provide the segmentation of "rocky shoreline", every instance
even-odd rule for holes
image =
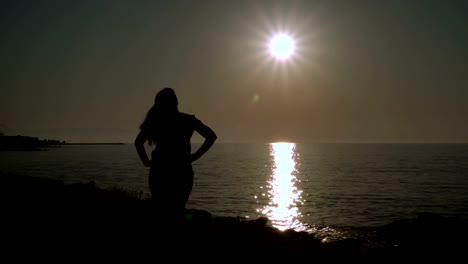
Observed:
[[[368,239],[351,238],[325,243],[320,239],[309,233],[292,231],[280,231],[270,226],[266,218],[248,220],[234,217],[217,217],[206,211],[194,209],[187,209],[183,220],[176,223],[168,221],[166,217],[153,209],[149,200],[141,199],[138,194],[119,189],[105,190],[100,188],[93,183],[65,184],[61,181],[27,176],[0,174],[3,180],[3,198],[5,238],[12,250],[19,249],[37,250],[43,254],[56,253],[85,255],[90,254],[100,254],[106,256],[114,256],[123,252],[154,255],[167,254],[174,251],[195,253],[199,256],[208,256],[220,253],[227,254],[256,256],[286,253],[293,256],[307,256],[326,259],[349,259],[403,260],[409,257],[428,259],[435,257],[453,258],[461,255],[466,247],[467,224],[466,219],[446,218],[430,214],[423,214],[417,219],[403,220],[378,228],[368,229],[379,239],[373,242]]]

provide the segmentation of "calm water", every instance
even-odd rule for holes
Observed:
[[[468,217],[468,145],[422,144],[315,144],[274,143],[270,144],[217,144],[201,159],[194,163],[195,177],[194,189],[187,208],[203,209],[219,216],[238,216],[254,219],[266,215],[278,229],[294,228],[301,231],[311,226],[359,227],[384,225],[399,219],[414,218],[420,212],[430,212],[446,215]],[[69,183],[95,181],[100,188],[118,186],[131,190],[142,191],[145,195],[149,195],[147,180],[148,169],[142,166],[133,145],[69,145],[47,151],[17,152],[0,152],[0,172],[55,178]]]

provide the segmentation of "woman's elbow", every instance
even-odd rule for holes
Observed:
[[[145,140],[141,139],[143,138],[137,137],[134,142],[134,144],[136,147],[140,147],[144,145]]]
[[[217,136],[214,132],[210,137],[210,140],[214,142],[216,141],[218,137]]]
[[[134,145],[137,146],[143,146],[147,139],[145,135],[141,130],[140,132],[136,137],[134,141]]]
[[[137,146],[141,145],[141,140],[138,139],[138,136],[134,141],[134,145]]]

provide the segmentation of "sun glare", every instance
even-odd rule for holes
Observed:
[[[273,225],[275,227],[281,230],[293,229],[297,231],[304,231],[308,228],[300,221],[301,214],[297,205],[303,202],[301,196],[302,192],[296,185],[299,180],[295,177],[296,171],[296,162],[295,158],[296,150],[296,143],[277,142],[279,143],[270,143],[270,154],[274,160],[274,164],[271,177],[268,181],[269,194],[268,196],[270,200],[269,204],[260,211],[269,218]]]
[[[294,55],[295,47],[295,42],[293,38],[287,34],[281,33],[282,34],[277,34],[270,40],[269,44],[269,48],[270,54],[274,57],[279,60],[286,60],[290,58],[290,57]]]

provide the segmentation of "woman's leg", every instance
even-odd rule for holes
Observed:
[[[180,208],[185,209],[185,207],[191,194],[193,187],[193,173],[191,176],[185,179],[185,180],[182,184],[179,196],[180,200],[179,199],[179,204]]]

